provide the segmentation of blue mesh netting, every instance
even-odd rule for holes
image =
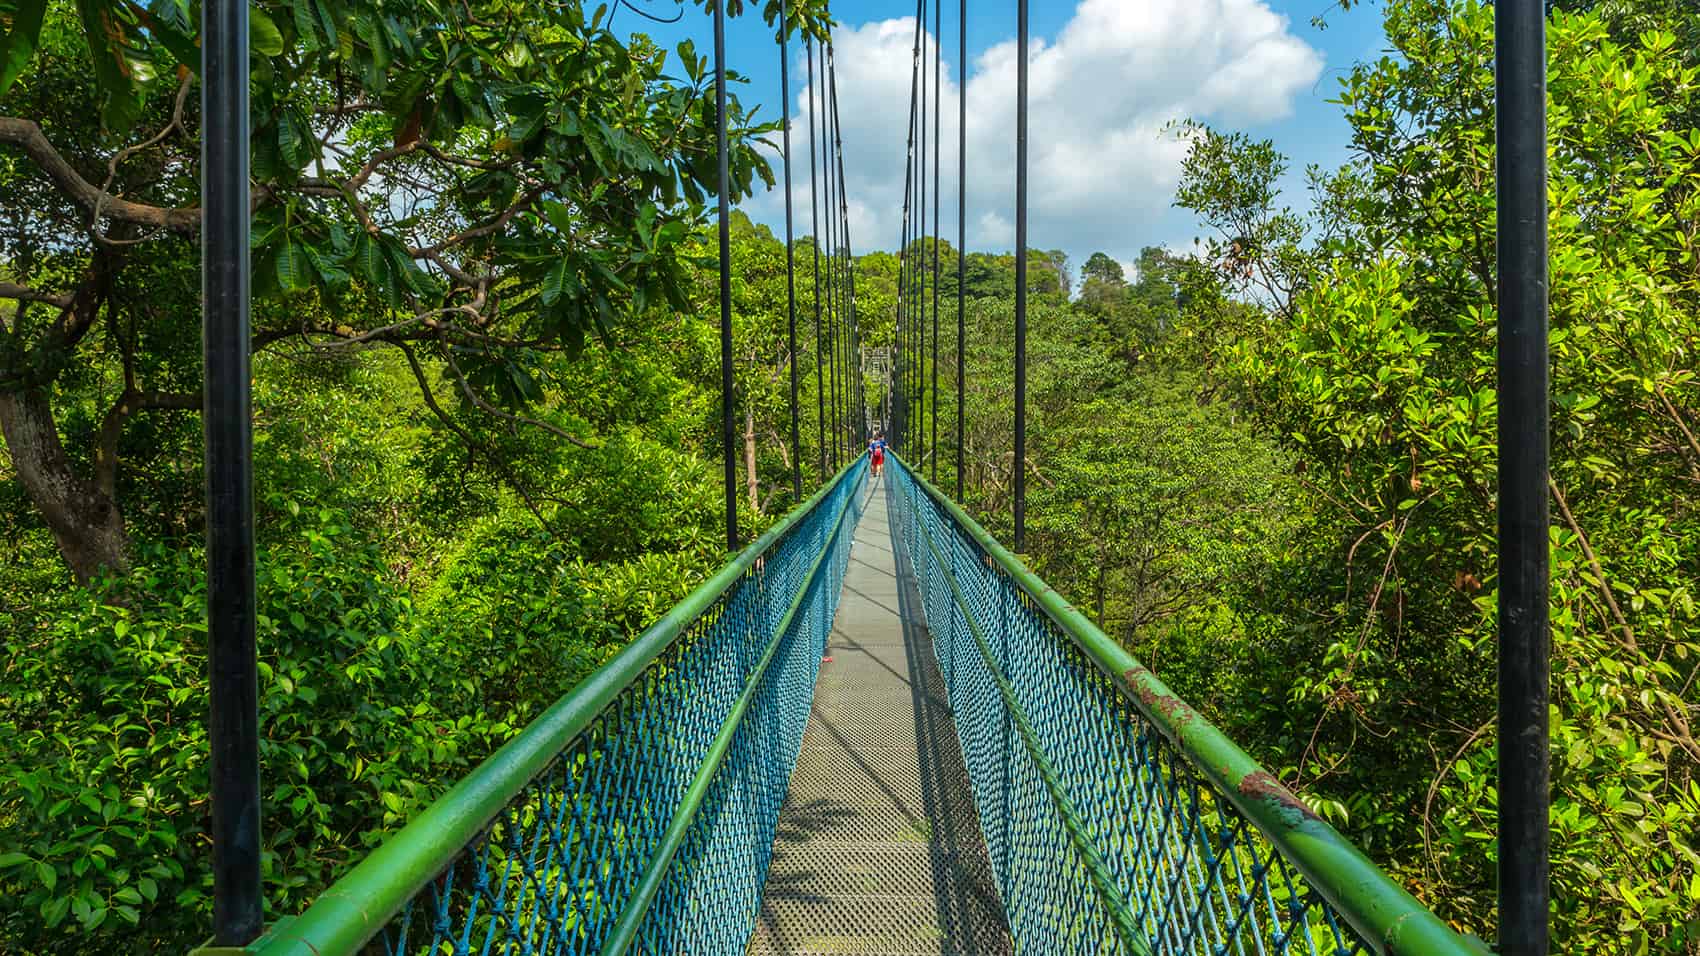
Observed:
[[[1018,950],[1047,953],[1278,954],[1348,954],[1371,951],[1259,832],[1142,716],[1133,701],[903,467],[893,462],[894,523],[914,572],[950,700],[996,880]],[[1120,909],[1131,932],[1118,935],[1112,910]]]
[[[485,830],[396,914],[369,948],[393,956],[428,954],[597,954],[649,865],[686,792],[762,658],[800,587],[808,586],[801,605],[783,634],[726,754],[642,924],[634,953],[740,953],[754,926],[780,805],[799,749],[821,655],[833,618],[860,508],[865,463],[856,467],[633,681]],[[807,581],[810,569],[824,553],[819,573]],[[835,520],[846,501],[849,509],[841,524]]]

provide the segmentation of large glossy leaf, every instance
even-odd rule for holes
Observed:
[[[201,69],[198,35],[199,28],[188,0],[150,0],[147,7],[149,17],[147,24],[150,35],[168,49],[179,63],[198,75]]]
[[[553,306],[561,297],[567,283],[568,269],[568,261],[563,257],[547,272],[540,290],[541,303],[545,306]]]
[[[28,65],[35,51],[44,17],[46,0],[0,0],[0,43],[0,95],[4,94]]]
[[[278,287],[285,292],[297,291],[311,287],[314,283],[316,275],[304,246],[299,242],[292,239],[284,243],[279,249],[274,262]]]

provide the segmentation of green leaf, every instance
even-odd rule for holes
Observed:
[[[188,0],[151,0],[147,7],[151,20],[149,34],[169,50],[177,62],[199,77],[201,70],[201,60],[197,39],[198,25],[195,20]]]
[[[337,26],[337,18],[333,13],[327,0],[310,0],[319,22],[320,27],[333,46],[338,44],[340,35]],[[306,6],[306,0],[295,0],[302,6]]]
[[[19,865],[23,863],[30,862],[32,858],[27,854],[19,852],[9,852],[0,855],[0,869],[8,868]]]
[[[250,22],[249,35],[251,55],[256,54],[267,58],[281,56],[285,49],[282,35],[274,20],[260,8],[250,4],[249,9]]]
[[[59,925],[68,914],[72,903],[72,898],[68,896],[61,896],[48,899],[42,903],[40,910],[46,927],[53,928]]]
[[[568,271],[568,261],[564,258],[560,258],[546,275],[540,290],[540,298],[544,306],[553,306],[560,298],[567,281]]]
[[[0,95],[4,94],[28,65],[37,47],[46,7],[46,0],[0,0],[0,43]]]
[[[311,159],[312,148],[309,130],[305,136],[302,129],[298,126],[292,110],[285,110],[277,116],[276,135],[279,155],[292,172],[306,165]]]
[[[389,277],[389,267],[383,250],[369,233],[361,232],[355,239],[350,261],[357,275],[374,288],[380,288],[387,284]]]
[[[336,259],[311,245],[303,245],[304,252],[326,287],[333,290],[345,289],[351,282],[351,275],[338,265]]]
[[[279,288],[285,292],[297,291],[311,287],[313,283],[313,274],[310,270],[311,266],[303,245],[297,241],[289,240],[279,249],[274,263],[276,276]]]
[[[391,267],[393,275],[399,278],[407,288],[420,295],[430,295],[436,291],[434,282],[412,257],[403,244],[392,236],[384,235],[378,238],[383,252]]]
[[[51,891],[57,886],[58,876],[56,869],[46,862],[38,861],[35,864],[35,873],[38,880],[47,890]]]
[[[320,46],[317,26],[310,3],[303,0],[297,0],[291,3],[290,9],[298,41],[305,52],[316,52]],[[330,37],[334,40],[334,31]]]

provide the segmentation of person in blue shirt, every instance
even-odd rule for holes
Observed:
[[[869,442],[868,448],[872,473],[876,478],[880,475],[883,467],[886,445],[882,433],[876,432],[874,436]]]

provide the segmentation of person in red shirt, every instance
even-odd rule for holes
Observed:
[[[885,453],[886,444],[881,433],[877,432],[870,441],[868,448],[872,473],[876,478],[881,474]]]

